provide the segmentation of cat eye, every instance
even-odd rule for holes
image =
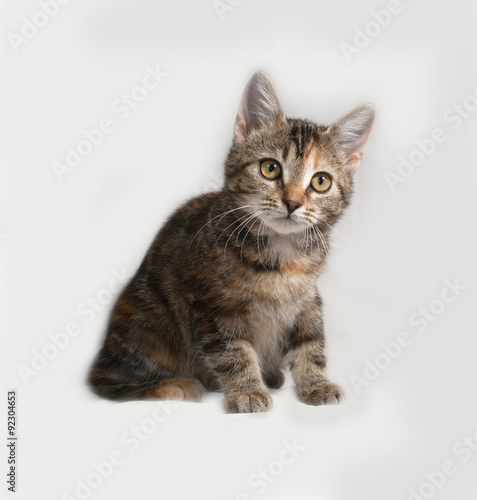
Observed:
[[[327,174],[323,172],[319,172],[321,173],[318,173],[312,178],[311,183],[311,187],[316,191],[320,193],[323,193],[329,190],[332,184],[331,177]]]
[[[281,167],[279,163],[273,160],[263,160],[260,164],[260,170],[262,175],[269,180],[273,180],[279,178],[281,175]]]

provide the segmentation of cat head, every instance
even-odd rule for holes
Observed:
[[[280,234],[301,233],[311,226],[334,223],[351,200],[352,188],[352,178],[361,161],[374,121],[374,107],[368,104],[355,109],[329,126],[320,126],[308,120],[291,119],[286,117],[275,90],[269,78],[263,72],[256,72],[244,90],[234,128],[234,140],[225,164],[225,190],[268,228]]]

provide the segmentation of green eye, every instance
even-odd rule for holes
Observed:
[[[330,188],[332,183],[331,178],[329,175],[323,172],[319,172],[321,173],[318,173],[312,178],[311,183],[311,187],[316,191],[322,193],[328,191]]]
[[[262,175],[266,178],[270,180],[276,179],[280,177],[281,173],[281,167],[279,163],[273,160],[263,160],[260,164],[260,170]]]

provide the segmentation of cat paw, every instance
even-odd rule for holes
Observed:
[[[279,389],[284,384],[285,378],[284,373],[280,370],[275,371],[277,372],[267,372],[263,374],[263,379],[268,388],[275,389]]]
[[[225,399],[225,408],[228,413],[249,413],[266,412],[272,407],[272,399],[268,392],[261,390],[248,390],[244,391],[234,392],[226,394]]]
[[[316,386],[310,389],[296,391],[300,400],[309,405],[313,405],[315,406],[329,404],[339,404],[344,397],[344,393],[340,386],[329,382]]]

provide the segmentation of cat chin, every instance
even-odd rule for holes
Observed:
[[[286,217],[284,217],[279,219],[275,219],[269,222],[268,226],[277,233],[286,235],[289,234],[299,233],[303,231],[305,227],[303,224],[295,221]]]

